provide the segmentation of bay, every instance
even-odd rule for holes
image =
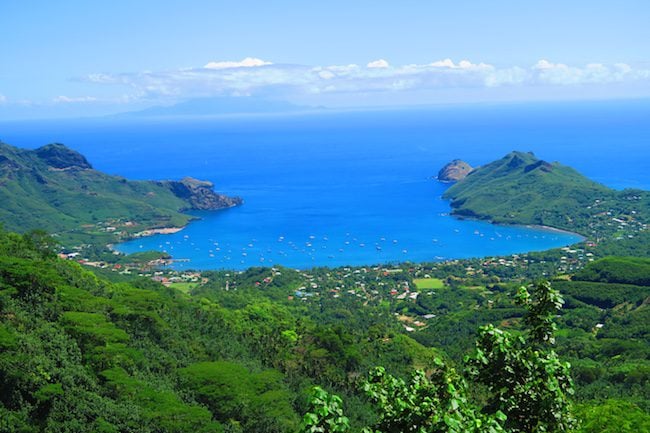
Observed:
[[[365,265],[406,261],[414,262],[518,253],[569,245],[580,240],[576,235],[522,227],[503,227],[475,221],[462,221],[449,216],[449,204],[440,198],[447,186],[433,179],[439,168],[451,159],[460,158],[475,166],[490,162],[513,150],[533,151],[540,158],[573,166],[588,177],[614,188],[648,188],[649,182],[650,104],[646,101],[596,102],[432,107],[419,109],[304,113],[279,115],[170,119],[138,119],[118,118],[0,123],[0,138],[10,144],[31,148],[59,141],[85,154],[98,170],[135,179],[178,179],[187,175],[212,181],[219,192],[243,197],[244,206],[221,211],[195,213],[199,219],[176,234],[149,237],[120,244],[117,249],[129,253],[153,249],[165,250],[181,260],[173,267],[207,269],[281,265],[298,268],[317,266]]]

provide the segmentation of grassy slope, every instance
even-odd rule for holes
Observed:
[[[64,170],[53,168],[33,151],[24,151],[0,143],[0,221],[8,229],[21,232],[37,228],[60,234],[63,241],[96,238],[109,240],[113,237],[98,231],[97,223],[110,223],[114,220],[133,221],[138,225],[129,230],[137,231],[152,227],[184,225],[191,218],[178,210],[188,207],[188,203],[175,195],[165,185],[149,181],[129,181],[119,177],[107,175],[92,169],[72,168]],[[96,226],[91,228],[83,225]]]
[[[444,196],[452,201],[453,214],[491,220],[500,223],[535,224],[546,225],[573,230],[582,228],[591,213],[587,208],[596,200],[610,199],[616,192],[586,178],[573,169],[557,163],[549,164],[539,160],[530,153],[512,152],[503,158],[475,170],[466,178],[449,188]]]

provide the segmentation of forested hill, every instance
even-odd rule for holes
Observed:
[[[650,195],[647,191],[635,190],[616,191],[587,178],[572,168],[556,162],[551,163],[538,159],[531,153],[515,151],[498,160],[475,169],[466,177],[449,188],[443,197],[450,199],[453,215],[483,219],[497,223],[542,225],[574,231],[597,241],[615,235],[619,230],[627,235],[628,230],[645,231],[650,218]]]
[[[438,351],[426,348],[399,332],[400,325],[379,306],[368,306],[364,315],[350,313],[343,308],[324,307],[331,320],[314,320],[319,310],[295,301],[291,309],[286,295],[295,292],[297,272],[276,276],[263,293],[256,291],[260,268],[238,275],[239,290],[220,290],[193,297],[146,279],[115,283],[100,279],[74,262],[61,260],[49,251],[47,239],[34,234],[20,235],[0,231],[0,432],[152,432],[229,432],[288,433],[297,431],[307,392],[314,383],[328,384],[341,391],[372,366],[381,364],[403,374],[416,366],[429,365]],[[349,403],[359,417],[371,416],[365,403],[352,395]],[[233,295],[217,301],[216,295]],[[274,302],[269,297],[285,300]]]
[[[242,200],[218,194],[213,191],[211,183],[188,178],[178,181],[132,181],[95,170],[85,157],[61,144],[50,144],[35,150],[24,150],[0,142],[0,222],[7,229],[23,232],[33,229],[42,229],[59,236],[59,240],[65,243],[101,240],[107,242],[147,229],[161,227],[179,227],[184,225],[192,218],[181,211],[189,209],[221,209],[239,204]]]
[[[482,417],[479,412],[465,412],[469,406],[486,405],[487,388],[478,382],[467,388],[460,379],[464,355],[482,353],[472,349],[479,325],[494,323],[503,329],[488,328],[492,336],[507,338],[514,346],[497,354],[507,363],[523,361],[524,386],[498,386],[497,392],[546,390],[552,398],[559,389],[548,370],[562,375],[559,411],[569,397],[565,373],[568,367],[554,356],[536,361],[539,347],[521,345],[525,312],[513,302],[512,292],[519,286],[503,282],[478,286],[476,282],[450,276],[445,281],[432,278],[413,279],[409,269],[315,269],[309,273],[281,268],[252,268],[240,274],[224,271],[204,273],[189,293],[150,281],[112,274],[122,282],[103,280],[75,262],[58,259],[49,249],[50,241],[38,233],[19,235],[0,231],[0,432],[228,432],[285,433],[319,431],[299,428],[301,414],[309,411],[308,394],[315,383],[344,397],[344,411],[350,418],[350,429],[320,431],[361,432],[361,427],[376,424],[382,411],[394,402],[405,401],[396,416],[409,422],[442,422],[453,425],[457,415]],[[648,341],[648,287],[602,282],[603,265],[597,264],[598,281],[556,281],[551,284],[565,296],[566,306],[558,319],[557,355],[571,362],[576,388],[577,415],[584,423],[579,433],[648,431],[649,346]],[[531,400],[521,400],[547,423],[568,421]],[[378,410],[370,400],[385,393],[384,385],[406,394],[388,397]],[[427,370],[427,378],[444,378],[442,385],[416,375],[417,383],[403,382],[415,369]],[[470,430],[455,428],[422,431],[506,431],[510,433],[541,431],[529,429],[480,429]],[[497,377],[508,370],[499,365],[497,370],[473,369]],[[314,415],[327,417],[336,404],[328,400],[329,408]],[[367,373],[381,365],[390,376]],[[377,428],[378,432],[403,432],[409,429]],[[375,380],[365,392],[360,387],[369,378]]]

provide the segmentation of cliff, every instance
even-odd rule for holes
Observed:
[[[213,183],[207,181],[203,181],[189,177],[186,177],[179,181],[168,181],[164,182],[176,196],[186,201],[189,205],[189,209],[200,210],[215,210],[232,207],[242,204],[242,199],[238,197],[231,197],[219,194],[215,192]]]
[[[439,181],[448,182],[455,182],[463,179],[474,169],[467,163],[459,159],[455,159],[444,166],[439,172],[437,177]]]

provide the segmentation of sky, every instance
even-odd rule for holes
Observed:
[[[128,0],[95,1],[79,0],[42,1],[0,0],[0,120],[16,118],[63,117],[117,113],[208,97],[287,101],[306,106],[349,107],[516,101],[650,98],[650,4],[647,0],[587,1],[455,0],[345,1],[192,0],[178,1]]]

